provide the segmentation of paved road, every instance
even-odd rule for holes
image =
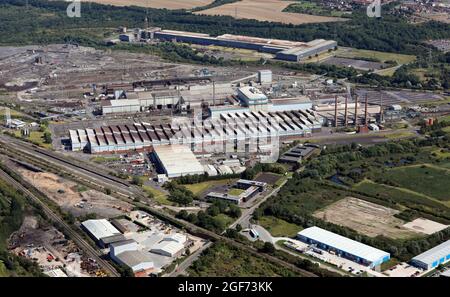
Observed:
[[[256,230],[259,234],[259,238],[257,239],[261,240],[265,242],[269,242],[273,244],[275,248],[283,251],[297,257],[301,258],[306,259],[314,263],[319,264],[321,268],[328,270],[332,272],[337,273],[343,275],[349,275],[334,267],[328,265],[324,265],[324,264],[314,260],[309,257],[304,256],[289,249],[278,245],[276,243],[281,240],[292,240],[291,238],[285,237],[274,237],[263,227],[259,225],[252,225],[252,228]],[[255,240],[249,236],[247,237],[251,240]]]
[[[45,213],[48,217],[52,221],[59,224],[60,228],[67,233],[74,242],[81,248],[85,251],[86,255],[90,257],[96,261],[110,276],[118,277],[120,275],[114,268],[110,263],[100,257],[101,253],[95,249],[87,242],[75,231],[63,220],[55,213],[33,193],[26,188],[20,183],[7,174],[7,173],[0,169],[0,177],[8,183],[25,194],[27,196],[36,203],[40,205]]]
[[[280,190],[285,184],[288,180],[287,178],[281,185],[273,190],[267,195],[261,199],[255,204],[251,207],[243,211],[241,217],[234,222],[234,223],[229,226],[229,228],[235,228],[237,224],[239,224],[244,228],[245,228],[250,225],[250,220],[255,210],[263,203],[269,198],[277,194]]]

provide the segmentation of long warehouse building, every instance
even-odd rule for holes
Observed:
[[[411,261],[412,264],[425,270],[435,268],[439,265],[450,261],[450,240],[447,241],[421,254],[413,258]]]
[[[262,144],[275,138],[289,138],[303,137],[321,129],[321,119],[313,110],[295,110],[279,112],[251,111],[236,113],[222,113],[219,118],[205,120],[200,122],[193,122],[189,119],[181,119],[177,122],[162,124],[139,123],[110,126],[105,126],[93,129],[81,129],[69,131],[72,150],[77,151],[83,150],[90,153],[107,153],[148,150],[160,145],[179,144],[190,145],[192,151],[198,152],[215,150],[222,151],[237,151],[239,147],[250,142]]]
[[[309,244],[313,244],[320,248],[328,251],[332,251],[341,256],[366,266],[373,268],[389,260],[390,258],[390,254],[381,250],[372,247],[337,234],[315,226],[313,227],[307,228],[301,231],[297,235],[298,239]]]
[[[320,53],[336,49],[337,45],[337,41],[319,39],[308,42],[304,42],[263,38],[228,34],[226,34],[214,37],[207,34],[169,30],[160,30],[154,30],[152,37],[160,40],[184,42],[203,45],[207,46],[211,45],[246,49],[275,54],[277,59],[291,61],[300,61]]]

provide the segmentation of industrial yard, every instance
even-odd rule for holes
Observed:
[[[444,86],[425,88],[410,77],[407,85],[397,82],[410,74],[403,69],[425,61],[423,56],[398,49],[398,53],[352,47],[342,34],[304,34],[301,40],[259,30],[252,34],[229,30],[205,30],[214,15],[230,16],[224,20],[260,25],[257,21],[278,22],[273,30],[293,30],[302,24],[341,22],[351,19],[284,11],[296,1],[267,0],[217,1],[208,0],[163,1],[94,0],[115,7],[134,5],[150,8],[133,8],[127,13],[140,15],[126,24],[116,24],[101,36],[103,40],[89,44],[67,37],[63,44],[0,47],[0,97],[2,128],[0,139],[0,221],[12,226],[15,207],[20,209],[21,221],[7,238],[7,251],[31,262],[38,270],[51,277],[93,277],[116,276],[150,277],[199,276],[404,276],[415,277],[435,273],[448,263],[448,232],[450,224],[448,174],[448,128],[449,98]],[[173,21],[173,15],[205,18],[205,24],[179,24]],[[444,38],[428,42],[442,52],[448,51]],[[321,4],[347,11],[346,4],[331,1]],[[154,21],[165,16],[170,14],[168,21]],[[8,193],[6,184],[16,190]],[[0,258],[0,275],[4,263]]]

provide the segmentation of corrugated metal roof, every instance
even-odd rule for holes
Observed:
[[[184,245],[176,241],[172,241],[164,240],[154,245],[151,250],[155,252],[162,251],[172,254],[172,255],[177,253],[184,249]]]
[[[117,258],[124,264],[130,267],[131,268],[133,268],[141,264],[145,263],[147,264],[145,268],[143,269],[149,269],[153,268],[154,265],[151,256],[141,251],[125,251],[115,256]]]
[[[105,219],[102,219],[98,220],[89,220],[85,221],[82,223],[83,227],[87,229],[98,241],[99,239],[115,235],[120,234],[120,233],[110,222]]]
[[[172,145],[170,146],[164,146],[154,147],[154,150],[163,166],[167,172],[168,176],[177,176],[191,174],[202,174],[204,171],[203,167],[192,152],[187,146],[179,145]]]
[[[371,262],[377,261],[389,255],[389,253],[383,251],[361,243],[350,239],[332,232],[322,229],[316,226],[301,230],[298,234],[335,248]]]
[[[413,258],[412,260],[416,261],[420,261],[427,264],[432,265],[432,263],[440,259],[449,255],[450,253],[450,240],[447,240],[447,241]]]

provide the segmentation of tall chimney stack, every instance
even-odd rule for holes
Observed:
[[[338,108],[337,106],[338,102],[338,98],[336,94],[335,99],[335,120],[334,118],[335,122],[335,127],[338,127]]]
[[[345,127],[347,127],[348,123],[348,95],[346,95],[345,98],[345,114],[344,118],[346,119],[344,119],[345,123]]]
[[[367,128],[368,122],[368,96],[366,93],[365,100],[365,125]]]
[[[356,127],[357,127],[358,117],[358,95],[355,94],[355,124],[354,122],[355,126]]]

